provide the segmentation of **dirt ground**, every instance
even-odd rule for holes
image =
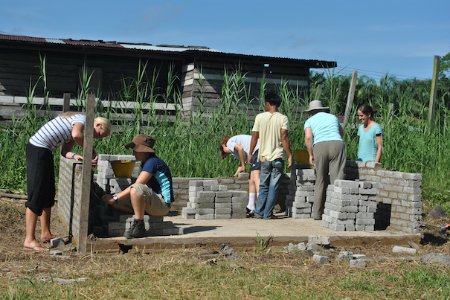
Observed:
[[[0,197],[0,262],[6,255],[11,258],[24,252],[29,254],[34,251],[24,251],[22,245],[25,234],[25,211],[24,200]],[[448,242],[450,231],[445,234],[440,234],[440,228],[441,224],[450,222],[449,219],[443,219],[427,220],[425,217],[425,223],[430,226],[423,229],[422,238],[420,244],[414,243],[410,245],[398,245],[402,246],[417,247],[418,253],[423,253],[434,252],[450,254],[450,243]],[[368,256],[374,255],[381,256],[392,255],[392,245],[376,245],[376,249],[371,245],[359,244],[355,246],[349,245],[345,247],[345,251],[353,247],[358,251]],[[57,235],[65,233],[55,213],[52,214],[52,232]],[[266,245],[260,245],[265,241],[255,241],[255,247],[271,246],[270,244]],[[38,221],[36,235],[39,238],[39,222]],[[70,245],[62,249],[66,251],[70,248]]]
[[[420,265],[420,257],[428,253],[442,253],[450,256],[450,245],[447,234],[439,234],[439,225],[450,220],[439,219],[427,222],[432,226],[424,229],[423,236],[420,244],[400,245],[398,246],[417,247],[417,255],[392,253],[392,245],[349,245],[323,250],[322,254],[330,257],[333,271],[328,268],[321,268],[314,264],[311,258],[298,259],[302,256],[308,256],[308,254],[288,250],[288,245],[271,245],[269,241],[255,240],[255,247],[238,248],[233,246],[235,252],[230,255],[217,246],[201,246],[189,248],[160,250],[165,252],[161,257],[149,256],[148,260],[149,264],[164,260],[178,261],[191,264],[216,264],[227,256],[232,258],[235,253],[239,257],[242,267],[256,262],[266,264],[270,268],[283,268],[290,269],[306,268],[319,278],[327,278],[334,279],[342,269],[348,270],[349,266],[335,261],[338,254],[341,250],[351,251],[355,254],[364,254],[375,262],[364,267],[364,271],[377,270],[392,267],[392,263],[397,264],[404,262],[411,262]],[[25,214],[24,200],[5,198],[0,198],[0,289],[7,286],[11,280],[25,278],[31,273],[36,274],[73,274],[73,269],[91,273],[96,268],[99,273],[104,271],[111,262],[111,257],[128,262],[135,257],[143,257],[143,253],[154,250],[136,247],[124,254],[119,251],[90,254],[81,256],[71,251],[70,244],[59,249],[63,252],[61,256],[52,256],[49,252],[39,253],[23,249]],[[52,230],[55,235],[63,232],[57,218],[53,215],[52,222]],[[39,236],[39,223],[38,225],[37,236]]]

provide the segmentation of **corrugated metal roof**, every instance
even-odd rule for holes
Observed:
[[[315,68],[323,68],[336,67],[336,62],[332,61],[328,61],[307,59],[301,59],[282,57],[278,57],[255,55],[224,52],[218,50],[203,46],[166,45],[157,45],[147,44],[118,42],[114,41],[92,40],[78,40],[68,39],[46,38],[14,35],[0,34],[0,41],[11,41],[28,43],[32,44],[34,43],[51,44],[53,45],[58,44],[72,46],[80,46],[98,48],[96,47],[106,48],[143,51],[165,52],[178,53],[182,55],[191,55],[198,58],[208,52],[209,57],[215,57],[216,59],[225,58],[236,60],[239,59],[245,59],[259,63],[267,60],[267,62],[290,63]]]

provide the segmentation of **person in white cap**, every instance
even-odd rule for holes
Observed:
[[[309,103],[309,108],[305,111],[312,115],[304,124],[305,139],[305,143],[309,156],[310,165],[315,165],[316,171],[316,175],[314,199],[312,210],[312,218],[316,220],[321,220],[324,209],[326,194],[326,190],[329,183],[333,184],[335,179],[345,179],[344,170],[346,159],[345,145],[343,139],[344,132],[336,116],[329,113],[329,107],[323,106],[321,100],[314,100]]]

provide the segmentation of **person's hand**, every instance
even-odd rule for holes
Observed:
[[[312,155],[310,155],[309,158],[310,165],[314,165],[314,156]]]
[[[292,159],[292,155],[288,157],[288,168],[290,169],[291,168],[293,163]]]
[[[247,161],[250,165],[252,161],[252,154],[249,154],[247,160]]]
[[[73,158],[74,160],[79,161],[83,161],[84,157],[83,159],[83,156],[76,154],[75,154]]]
[[[237,177],[240,173],[245,172],[245,166],[241,166],[241,164],[237,169],[234,175],[234,177]]]
[[[98,156],[97,156],[93,157],[93,159],[91,161],[92,165],[95,165],[93,166],[97,165],[98,160]]]
[[[113,199],[113,198],[111,194],[107,194],[103,196],[102,197],[101,199],[105,204],[113,206],[115,202]]]

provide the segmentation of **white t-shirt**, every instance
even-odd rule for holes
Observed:
[[[46,148],[53,151],[59,146],[65,143],[69,142],[73,140],[72,135],[72,129],[75,123],[82,123],[84,126],[86,122],[86,116],[82,114],[76,114],[69,117],[57,117],[53,119],[45,124],[31,137],[29,141],[32,145],[43,148]]]
[[[283,158],[284,151],[282,143],[281,133],[281,129],[289,130],[288,117],[278,112],[273,113],[267,112],[263,112],[256,116],[254,125],[252,131],[259,132],[260,149],[259,152],[259,161],[263,162],[272,161],[279,158]]]
[[[247,161],[248,154],[250,150],[251,136],[252,135],[237,135],[232,137],[227,141],[226,146],[232,151],[231,153],[234,157],[239,159],[239,155],[236,149],[235,150],[235,145],[238,144],[242,147],[245,153],[245,158]],[[253,153],[252,154],[258,150],[259,148],[259,140],[256,146]]]

